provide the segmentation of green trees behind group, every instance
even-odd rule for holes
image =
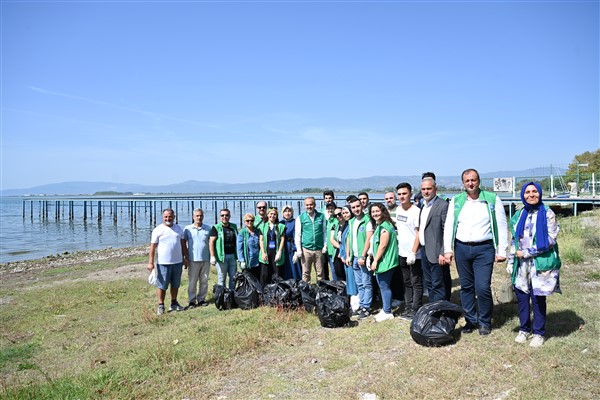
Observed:
[[[592,152],[588,151],[581,154],[575,156],[573,160],[569,165],[567,170],[566,175],[575,175],[584,171],[587,173],[596,173],[600,172],[600,148]],[[585,167],[577,167],[581,164],[589,164]]]

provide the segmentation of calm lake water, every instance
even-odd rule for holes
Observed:
[[[131,210],[126,207],[118,207],[116,223],[107,204],[104,205],[102,221],[98,221],[96,202],[92,208],[88,206],[87,221],[83,221],[83,208],[81,204],[73,208],[73,219],[69,220],[68,207],[61,207],[60,219],[56,220],[54,205],[56,199],[50,197],[35,199],[33,203],[33,216],[30,210],[30,203],[26,202],[25,217],[23,217],[23,198],[0,197],[0,263],[41,258],[49,255],[86,250],[104,249],[109,247],[118,248],[149,244],[152,229],[156,224],[151,220],[149,209],[140,206],[136,210],[136,224],[131,223],[130,214]],[[246,212],[255,213],[255,200],[240,201],[206,200],[201,203],[197,200],[193,207],[202,207],[205,212],[205,223],[211,225],[215,223],[215,211],[226,205],[231,211],[232,217],[231,221],[239,226],[241,215]],[[192,223],[192,214],[191,203],[179,201],[170,205],[168,200],[156,205],[158,209],[156,223],[161,224],[160,209],[170,206],[177,209],[178,224],[182,227]],[[281,207],[285,204],[292,204],[297,212],[303,196],[297,196],[293,199],[269,199],[270,205]],[[47,201],[51,204],[48,214],[48,219],[42,218],[39,205],[40,201]],[[317,207],[321,203],[317,199]]]

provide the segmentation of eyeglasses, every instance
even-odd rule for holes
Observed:
[[[266,209],[266,206],[257,206],[257,209]]]
[[[230,215],[228,214],[222,214],[219,216],[224,217],[230,217]]]
[[[250,219],[244,221],[247,223],[254,222],[254,220]]]
[[[342,213],[337,213],[336,212],[335,217],[341,217],[342,215]]]

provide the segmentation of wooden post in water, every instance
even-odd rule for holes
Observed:
[[[83,201],[83,220],[84,222],[87,221],[87,202],[85,201]]]
[[[97,210],[98,218],[97,216],[98,222],[101,222],[102,218],[101,207],[101,201],[100,199],[97,203]]]
[[[117,217],[118,211],[118,202],[116,201],[114,201],[114,206],[113,221],[115,225],[117,224],[118,220],[118,215]]]

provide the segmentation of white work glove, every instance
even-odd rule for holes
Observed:
[[[513,265],[512,263],[508,263],[506,269],[507,273],[512,276],[513,270]]]
[[[212,266],[216,265],[216,257],[212,256],[210,258],[210,263]]]
[[[240,263],[240,267],[242,270],[246,269],[246,265],[245,261],[241,261]]]
[[[296,251],[293,257],[293,263],[296,263],[301,260],[302,254],[302,252],[300,251]]]
[[[281,258],[282,254],[281,255],[281,251],[277,251],[275,258],[275,262],[279,262]]]
[[[371,270],[370,266],[371,267],[372,260],[371,256],[367,256],[366,260],[365,261],[367,269]]]
[[[408,256],[407,254],[406,261],[407,265],[411,265],[415,264],[416,260],[416,255],[414,252],[410,252]]]
[[[322,249],[322,253],[325,254],[327,254],[327,244],[325,244]]]

